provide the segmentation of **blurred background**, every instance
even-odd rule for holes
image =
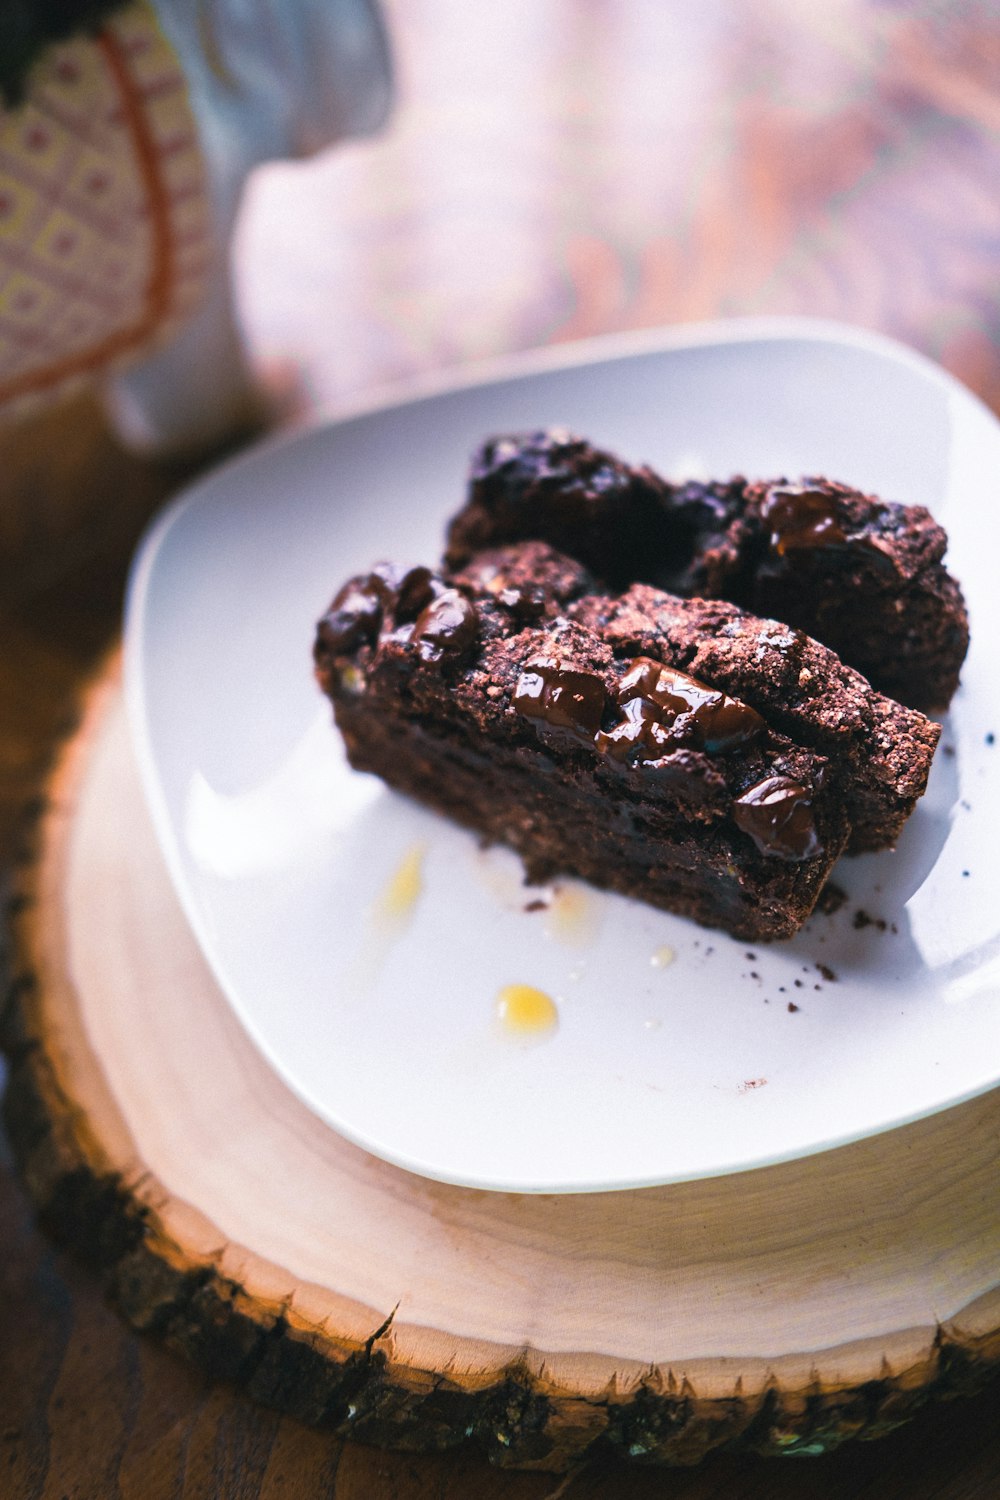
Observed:
[[[497,356],[607,333],[741,315],[798,314],[837,319],[893,335],[939,361],[1000,411],[1000,8],[991,0],[510,0],[486,7],[461,0],[382,0],[397,80],[392,118],[377,136],[257,169],[246,186],[231,246],[237,307],[253,371],[283,423],[306,421]],[[243,1496],[514,1496],[544,1500],[555,1488],[545,1476],[501,1476],[474,1459],[372,1454],[307,1432],[206,1381],[163,1349],[126,1331],[103,1302],[98,1280],[40,1235],[5,1146],[0,1173],[0,1490],[6,1497]],[[141,530],[180,486],[223,452],[172,461],[143,459],[120,446],[94,393],[86,392],[0,429],[0,864],[9,868],[26,849],[24,816],[88,678],[117,637],[127,563]],[[700,1474],[583,1476],[569,1496],[934,1496],[963,1500],[994,1492],[1000,1473],[1000,1397],[995,1389],[886,1440],[791,1469],[720,1461]]]
[[[266,368],[286,361],[300,372],[309,401],[331,407],[374,385],[538,345],[615,330],[741,314],[793,313],[844,319],[896,334],[964,376],[985,399],[1000,403],[1000,224],[996,210],[997,138],[1000,131],[1000,16],[982,0],[825,0],[821,5],[784,0],[705,0],[697,5],[649,0],[512,0],[488,10],[447,0],[383,0],[395,52],[398,96],[393,120],[377,141],[345,146],[309,163],[262,169],[248,192],[236,240],[239,296],[253,355]]]

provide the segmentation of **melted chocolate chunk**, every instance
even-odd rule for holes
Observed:
[[[650,719],[670,729],[673,741],[712,753],[720,753],[747,745],[763,731],[765,721],[751,707],[678,670],[646,657],[637,657],[632,661],[617,690],[617,701],[626,711],[626,721]],[[644,735],[633,732],[632,739],[642,739]],[[650,730],[644,738],[653,736]]]
[[[394,611],[397,623],[413,622],[431,602],[445,590],[446,585],[425,566],[417,566],[408,570],[403,576],[398,585]]]
[[[377,569],[366,575],[359,575],[347,581],[335,596],[327,612],[318,623],[318,644],[334,655],[348,654],[362,644],[374,642],[381,626],[385,608],[392,598],[392,587],[386,576],[387,569]]]
[[[443,655],[457,656],[468,650],[476,641],[478,634],[478,616],[474,605],[457,590],[449,588],[440,593],[427,604],[419,615],[413,628],[412,640],[416,643],[423,659],[430,661],[439,660]]]
[[[780,557],[790,552],[819,548],[843,543],[847,540],[838,515],[834,495],[820,487],[787,484],[771,486],[761,507],[761,515],[770,528],[770,545]]]
[[[737,826],[751,837],[762,854],[793,862],[805,860],[823,852],[812,816],[812,790],[786,777],[770,776],[751,787],[734,801],[732,812]]]
[[[559,668],[549,663],[528,666],[521,674],[513,695],[513,705],[518,712],[528,718],[540,721],[546,728],[575,741],[592,745],[597,734],[606,708],[607,698],[603,682],[597,675],[590,672]]]
[[[619,761],[631,764],[642,764],[651,762],[678,748],[683,742],[661,719],[652,715],[647,700],[635,698],[623,705],[625,717],[609,731],[597,733],[595,744],[599,752]]]

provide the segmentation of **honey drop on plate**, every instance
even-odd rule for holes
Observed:
[[[377,905],[377,913],[382,919],[394,923],[402,923],[411,916],[421,894],[423,886],[423,874],[424,846],[417,844],[407,851],[383,891]]]
[[[496,1015],[502,1029],[508,1034],[521,1037],[541,1037],[554,1031],[558,1024],[558,1011],[555,1003],[547,993],[535,987],[523,984],[512,984],[502,987],[496,997]]]

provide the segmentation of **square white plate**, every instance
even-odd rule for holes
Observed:
[[[999,747],[997,538],[993,523],[1000,486],[1000,425],[959,383],[898,345],[835,325],[751,320],[548,352],[504,367],[507,371],[261,447],[203,480],[165,514],[141,546],[126,612],[126,688],[138,755],[158,835],[183,906],[224,992],[271,1065],[320,1117],[369,1150],[417,1173],[481,1188],[553,1192],[619,1188],[735,1171],[823,1149],[946,1107],[1000,1081]],[[974,640],[930,783],[895,852],[842,861],[835,877],[849,897],[836,915],[815,917],[792,943],[754,949],[675,917],[565,881],[546,910],[525,910],[541,893],[523,887],[519,862],[349,769],[310,670],[314,623],[343,579],[381,559],[435,563],[448,517],[461,505],[468,454],[486,435],[557,424],[675,477],[825,473],[890,498],[928,505],[951,532],[950,564],[968,593]],[[496,1022],[497,992],[512,982],[537,986],[556,1001],[558,1027],[532,1040],[513,1036]],[[418,894],[389,912],[385,895],[403,870]]]

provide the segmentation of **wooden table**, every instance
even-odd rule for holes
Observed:
[[[449,0],[395,0],[387,8],[397,51],[400,103],[387,136],[297,168],[272,168],[255,183],[237,242],[237,267],[251,347],[264,379],[296,412],[336,411],[364,392],[516,349],[614,330],[743,313],[805,313],[839,318],[895,334],[939,360],[1000,410],[996,189],[1000,176],[1000,19],[972,0],[894,6],[851,0],[815,7],[761,0],[738,7],[513,0],[490,13]],[[414,1497],[670,1497],[983,1496],[1000,1481],[1000,1386],[931,1410],[891,1437],[794,1464],[720,1456],[694,1472],[591,1467],[561,1489],[553,1476],[492,1471],[476,1455],[422,1456],[378,1452],[307,1430],[207,1381],[158,1344],[130,1333],[104,1303],[97,1276],[39,1232],[6,1152],[0,1170],[0,1494],[51,1497]],[[117,451],[94,403],[82,401],[3,435],[0,480],[0,850],[7,866],[23,846],[22,817],[58,738],[71,727],[76,689],[118,628],[126,562],[142,525],[193,469],[143,464]]]

